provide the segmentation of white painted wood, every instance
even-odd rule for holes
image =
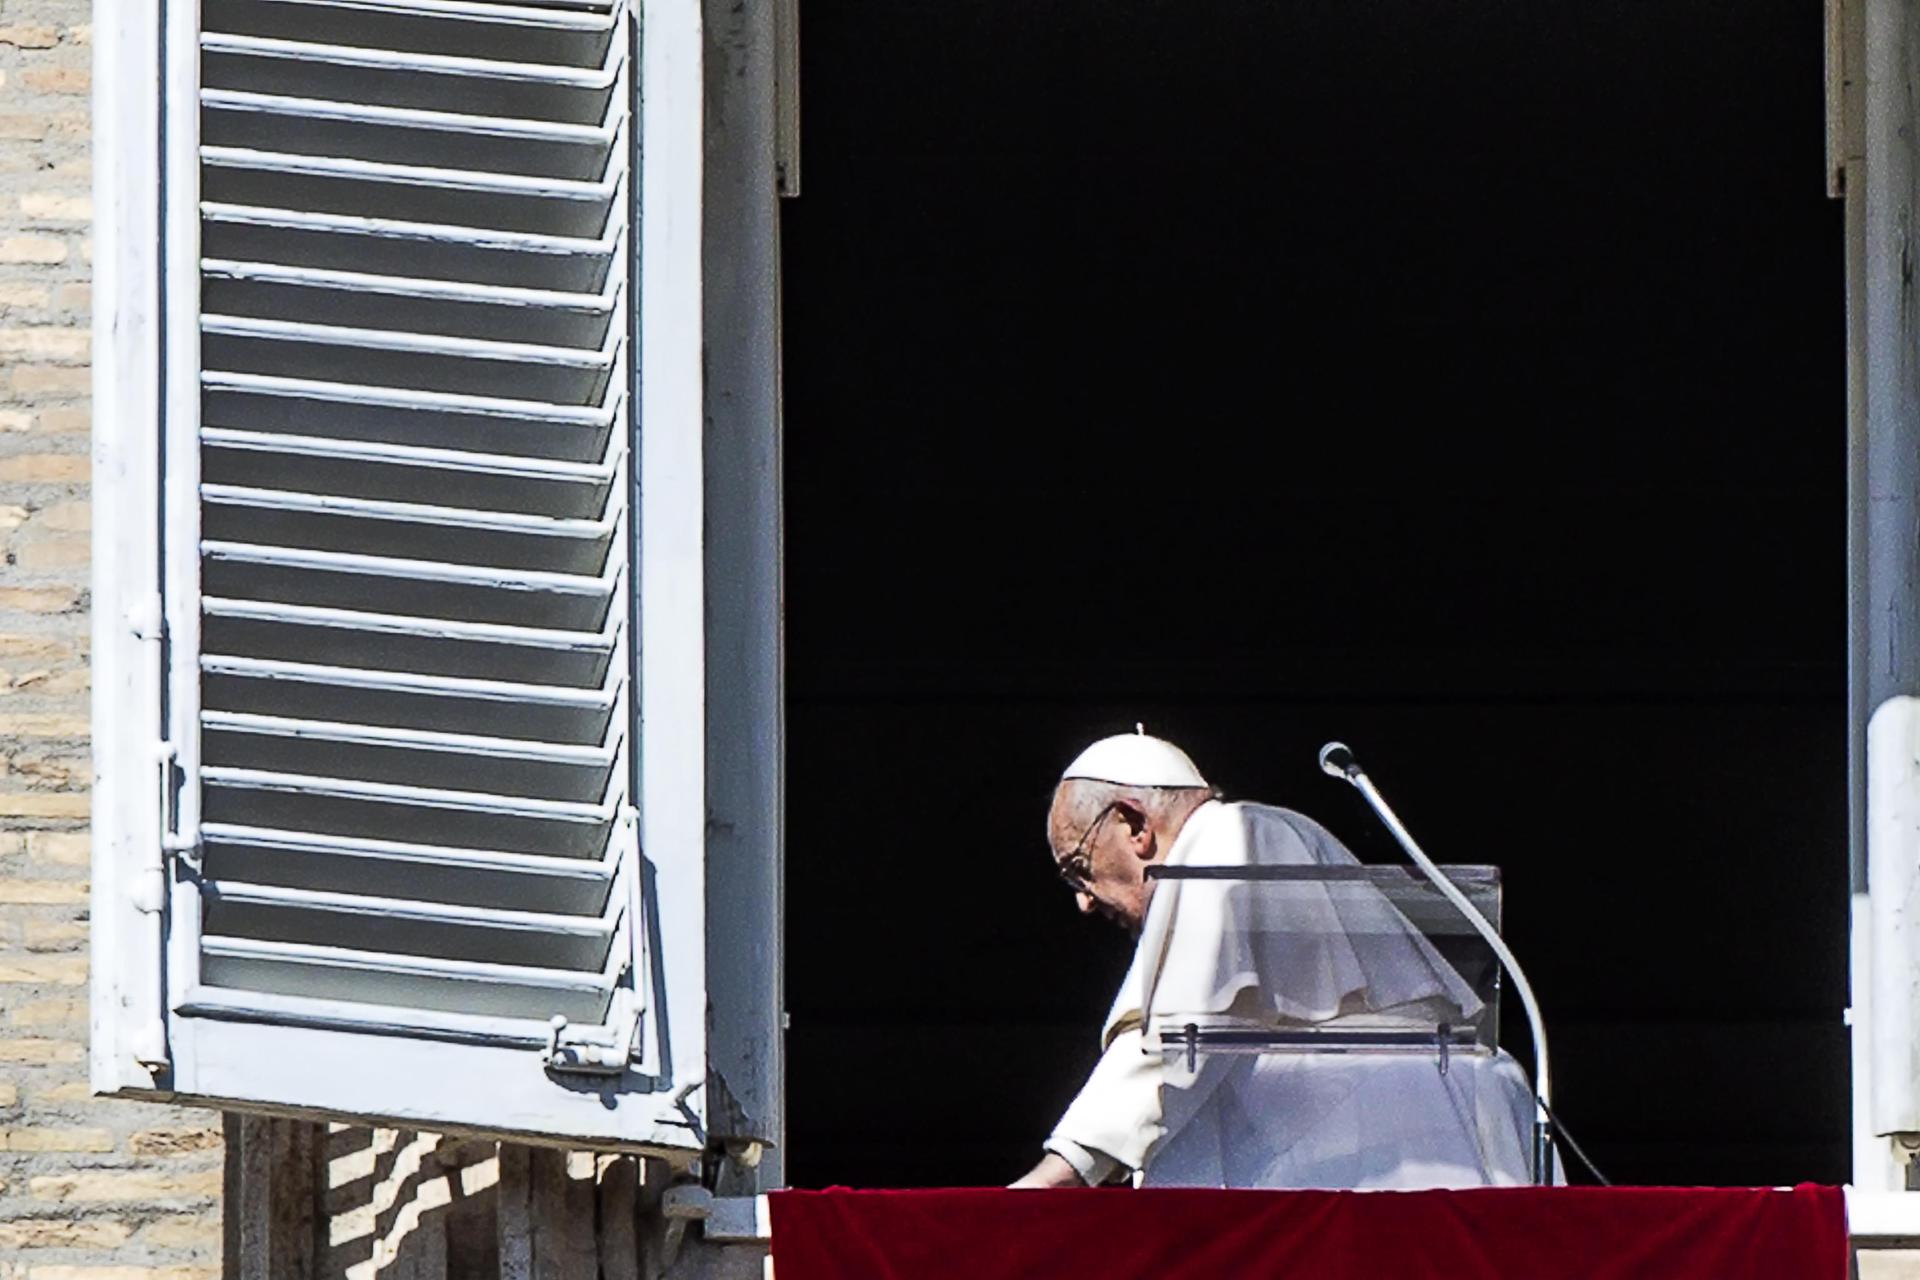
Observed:
[[[706,788],[703,383],[702,183],[704,130],[703,23],[699,0],[643,0],[643,26],[640,334],[639,550],[640,636],[640,840],[660,914],[647,920],[658,941],[655,1005],[647,1020],[647,1069],[670,1085],[694,1128],[704,1126],[706,1070]]]
[[[167,1058],[163,1015],[161,822],[159,761],[161,685],[158,562],[153,550],[159,531],[158,427],[160,286],[154,247],[159,241],[159,128],[151,88],[160,59],[160,30],[150,5],[134,0],[100,0],[94,11],[94,280],[93,365],[92,743],[93,761],[90,1059],[91,1085],[99,1092],[154,1089],[157,1081],[149,1066]]]
[[[199,306],[200,223],[197,113],[191,109],[199,94],[198,4],[187,0],[164,0],[161,17],[166,35],[161,88],[166,104],[162,134],[162,285],[166,316],[161,334],[161,446],[163,450],[162,601],[167,633],[167,739],[175,774],[171,844],[166,965],[168,999],[173,1005],[200,982],[201,889],[194,869],[199,855],[200,791],[196,781],[201,760],[198,718],[201,706],[200,670],[192,657],[200,651],[200,560],[193,552],[200,542],[201,416]],[[192,1030],[175,1024],[170,1029],[176,1083],[193,1078]]]
[[[1920,1193],[1893,1190],[1872,1191],[1850,1186],[1845,1189],[1849,1231],[1856,1244],[1861,1247],[1911,1247],[1920,1240]]]
[[[167,0],[163,135],[146,154],[149,182],[121,200],[166,192],[165,216],[121,264],[165,246],[165,333],[114,366],[104,405],[146,361],[150,408],[122,393],[143,476],[108,474],[102,493],[131,478],[147,490],[117,504],[102,543],[151,557],[164,492],[169,727],[181,767],[179,851],[206,868],[174,885],[168,958],[175,1089],[185,1097],[285,1114],[334,1115],[644,1150],[681,1151],[702,1144],[704,899],[699,19],[696,4],[661,3],[646,48],[664,76],[648,93],[647,219],[636,234],[627,210],[634,33],[626,4],[566,9],[427,1],[223,0],[203,12],[232,29],[202,34],[200,4]],[[641,1008],[647,1035],[635,1071],[573,1081],[541,1068],[548,1014],[617,1043],[608,1012]],[[161,593],[152,567],[116,639],[131,690],[158,627],[138,609]],[[118,987],[97,1042],[110,1088],[152,1089],[155,1081],[127,1070]],[[104,904],[102,922],[151,976],[160,945]],[[639,447],[652,470],[640,486],[629,473],[629,407],[637,373],[648,378]],[[159,279],[112,302],[106,326],[161,306]],[[142,822],[159,814],[159,761],[146,757],[151,786],[119,790]],[[658,733],[637,765],[646,815],[631,808],[633,720]],[[658,257],[637,297],[627,241],[638,233]],[[650,689],[632,693],[637,590]],[[637,582],[627,563],[641,531],[659,583]],[[154,79],[116,61],[115,85],[150,90]],[[114,835],[115,858],[157,846]],[[138,881],[107,858],[100,883]],[[326,41],[346,21],[359,51]],[[636,489],[658,512],[623,513]],[[269,62],[299,84],[262,83]]]

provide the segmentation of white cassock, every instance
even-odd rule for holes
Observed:
[[[1192,1068],[1183,1053],[1143,1052],[1143,1004],[1156,1012],[1251,1028],[1424,1028],[1468,1022],[1482,1010],[1477,995],[1383,895],[1365,885],[1291,886],[1283,895],[1246,882],[1167,880],[1156,887],[1134,960],[1104,1027],[1103,1056],[1046,1144],[1093,1184],[1132,1170],[1146,1185],[1275,1188],[1430,1188],[1528,1184],[1534,1104],[1526,1076],[1507,1054],[1453,1052],[1443,1073],[1437,1051],[1352,1055],[1321,1052],[1201,1053]],[[1193,811],[1166,857],[1171,865],[1355,865],[1355,857],[1319,823],[1284,808],[1212,801]]]

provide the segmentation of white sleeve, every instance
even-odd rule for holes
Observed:
[[[1164,1072],[1163,1056],[1142,1052],[1142,1031],[1136,1027],[1116,1035],[1054,1130],[1045,1146],[1068,1161],[1090,1185],[1101,1185],[1120,1165],[1135,1170],[1143,1168],[1152,1151],[1165,1136],[1161,1094]],[[1081,1168],[1079,1159],[1087,1160],[1088,1168]],[[1089,1176],[1104,1171],[1105,1177]]]

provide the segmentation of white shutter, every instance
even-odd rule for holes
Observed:
[[[697,994],[700,906],[660,902],[668,890],[699,898],[700,832],[677,795],[640,822],[646,791],[701,776],[637,768],[639,723],[662,753],[700,742],[698,703],[641,697],[642,525],[674,534],[698,514],[698,433],[670,392],[687,370],[661,364],[658,510],[641,519],[635,393],[644,311],[637,289],[639,13],[624,0],[171,0],[164,19],[157,398],[150,432],[124,420],[102,455],[154,450],[152,469],[127,460],[114,485],[154,478],[161,636],[106,611],[102,645],[157,647],[162,755],[163,901],[103,912],[139,926],[109,945],[107,1019],[131,1016],[145,998],[132,960],[165,917],[161,1025],[108,1037],[96,1081],[273,1108],[633,1145],[698,1146],[698,1033],[673,1027],[664,966],[690,969],[671,989]],[[109,867],[149,865],[150,824],[119,799],[108,814]],[[661,665],[686,649],[687,623],[662,618],[646,676],[699,678],[699,664]],[[697,52],[697,16],[662,0],[661,40]],[[101,785],[139,792],[138,766],[106,750]],[[102,523],[114,539],[136,538],[144,496]],[[137,274],[138,250],[107,235],[121,270]],[[662,556],[662,586],[685,590],[684,570]],[[700,137],[697,99],[686,123],[654,130]],[[130,595],[124,553],[107,592]],[[142,696],[138,659],[122,691]]]

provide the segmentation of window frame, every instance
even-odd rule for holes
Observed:
[[[197,536],[197,466],[162,468],[163,413],[197,415],[198,377],[165,377],[167,369],[198,369],[197,288],[168,288],[169,271],[198,271],[198,201],[180,202],[166,175],[197,164],[198,129],[165,131],[165,121],[198,107],[198,5],[191,0],[99,0],[95,16],[95,265],[93,659],[94,792],[91,1077],[96,1092],[683,1153],[705,1145],[707,776],[702,244],[703,191],[703,30],[700,0],[637,0],[642,28],[636,170],[640,174],[638,344],[633,488],[639,674],[633,709],[646,918],[643,961],[652,971],[645,1023],[650,1092],[624,1095],[617,1122],[600,1089],[551,1085],[535,1051],[466,1045],[456,1085],[414,1091],[432,1104],[436,1092],[497,1109],[501,1123],[458,1123],[432,1106],[396,1098],[388,1080],[447,1078],[449,1045],[425,1039],[186,1017],[174,1013],[198,948],[197,930],[169,928],[170,910],[195,913],[198,893],[163,852],[165,779],[171,767],[161,715],[169,618],[162,617],[161,485],[169,486],[170,536]],[[173,636],[191,641],[199,610],[196,569],[166,584]]]

